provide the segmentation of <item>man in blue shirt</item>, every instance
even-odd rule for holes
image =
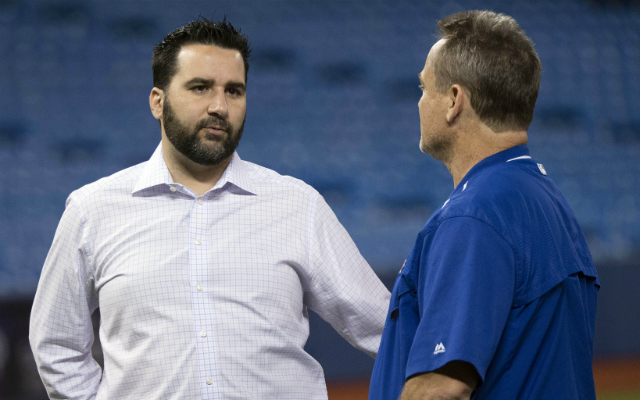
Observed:
[[[433,214],[419,235],[395,282],[382,340],[371,381],[369,400],[457,399],[595,399],[592,365],[594,317],[599,280],[586,241],[571,209],[543,167],[529,156],[526,132],[531,121],[539,87],[541,64],[531,42],[511,17],[486,11],[471,11],[452,15],[438,22],[442,37],[430,50],[423,72],[419,74],[423,95],[419,103],[422,151],[445,163],[453,178],[455,189],[443,206]]]

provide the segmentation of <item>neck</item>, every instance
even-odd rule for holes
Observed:
[[[201,196],[215,186],[225,171],[231,160],[232,156],[226,159],[219,164],[211,166],[198,164],[189,159],[181,153],[177,151],[169,141],[163,137],[162,144],[162,149],[165,163],[171,175],[173,181],[191,189],[197,196]]]
[[[451,158],[444,163],[453,177],[454,187],[457,187],[466,174],[478,163],[489,156],[519,145],[527,144],[527,135],[526,131],[506,131],[498,133],[494,132],[484,124],[482,124],[467,132],[462,132],[458,141],[454,145]]]

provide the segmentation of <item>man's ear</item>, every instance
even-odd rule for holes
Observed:
[[[468,106],[466,103],[468,99],[465,92],[461,86],[457,84],[453,84],[450,88],[447,95],[448,99],[448,108],[446,116],[447,123],[453,123],[460,114],[464,108]]]
[[[165,95],[164,91],[156,87],[154,87],[151,91],[149,98],[149,103],[151,111],[153,115],[157,120],[161,120],[163,113],[163,108]]]

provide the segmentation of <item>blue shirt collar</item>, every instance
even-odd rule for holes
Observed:
[[[475,165],[471,169],[460,182],[455,191],[461,188],[474,176],[478,174],[482,171],[495,165],[520,157],[529,157],[529,150],[527,145],[519,145],[497,153],[490,156],[482,160]]]

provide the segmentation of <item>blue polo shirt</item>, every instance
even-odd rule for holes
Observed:
[[[369,400],[396,400],[400,395],[405,381],[414,375],[435,370],[454,360],[466,361],[475,367],[481,379],[471,399],[595,399],[592,365],[593,336],[596,299],[599,286],[596,270],[582,231],[570,207],[542,166],[530,157],[527,146],[515,147],[486,158],[471,169],[439,210],[434,213],[419,234],[414,247],[396,279],[382,339],[371,380]]]

